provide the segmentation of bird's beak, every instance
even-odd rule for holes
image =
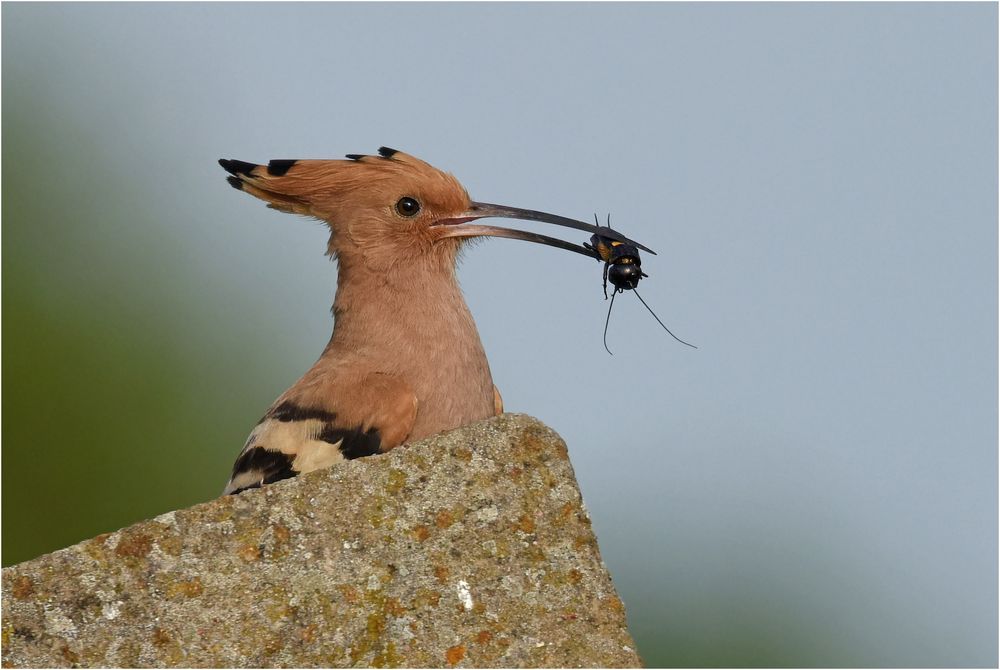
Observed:
[[[593,252],[582,245],[531,232],[486,225],[469,225],[468,222],[487,217],[510,218],[548,223],[567,227],[631,244],[648,253],[655,254],[652,250],[641,244],[625,237],[609,227],[597,226],[569,218],[543,212],[495,204],[473,202],[466,211],[454,217],[439,220],[433,225],[442,227],[438,233],[439,237],[503,237],[534,242],[551,246],[593,257]]]

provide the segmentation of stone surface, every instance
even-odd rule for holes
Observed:
[[[4,666],[215,666],[605,667],[641,665],[626,627],[624,609],[601,558],[563,442],[553,431],[526,415],[503,415],[379,456],[350,461],[330,469],[167,514],[3,570],[2,662]]]

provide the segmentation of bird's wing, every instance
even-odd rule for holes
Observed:
[[[408,384],[397,376],[380,373],[370,373],[359,377],[339,376],[332,379],[327,376],[305,377],[278,399],[252,431],[234,465],[232,475],[224,491],[229,494],[288,478],[342,461],[387,451],[403,443],[410,433],[417,413],[417,397]]]

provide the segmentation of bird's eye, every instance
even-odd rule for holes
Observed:
[[[402,197],[397,203],[395,207],[397,212],[404,217],[411,217],[417,214],[420,210],[420,205],[418,201],[411,197]]]

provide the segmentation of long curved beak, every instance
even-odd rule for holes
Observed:
[[[540,243],[594,257],[594,252],[587,247],[536,233],[493,226],[477,225],[469,225],[467,222],[489,217],[510,218],[548,223],[567,227],[597,235],[601,237],[635,245],[639,249],[655,255],[654,251],[606,226],[597,226],[569,218],[543,212],[494,204],[473,202],[467,210],[456,217],[439,220],[434,226],[448,227],[438,234],[442,237],[503,237]]]

